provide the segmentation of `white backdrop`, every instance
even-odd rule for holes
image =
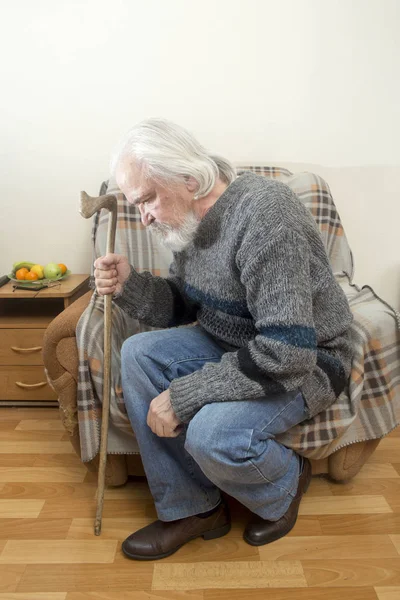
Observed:
[[[90,225],[77,214],[80,189],[96,195],[100,182],[107,177],[110,152],[121,135],[136,122],[148,116],[165,116],[189,128],[206,147],[235,161],[280,164],[287,162],[315,163],[329,168],[358,167],[345,172],[359,178],[359,193],[348,198],[338,184],[336,200],[357,259],[356,281],[372,284],[391,301],[400,306],[398,231],[400,208],[396,171],[388,167],[400,164],[399,74],[400,70],[400,1],[391,0],[204,0],[195,3],[188,0],[42,0],[2,0],[3,27],[0,42],[2,93],[0,103],[2,194],[0,218],[0,274],[9,272],[13,261],[64,262],[75,272],[90,271]],[[361,168],[377,166],[368,186]]]

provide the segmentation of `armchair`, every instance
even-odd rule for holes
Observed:
[[[355,350],[353,369],[348,388],[331,408],[304,424],[297,426],[279,440],[310,458],[314,474],[326,474],[338,481],[348,480],[357,473],[377,446],[380,439],[400,422],[400,400],[394,383],[400,374],[399,335],[395,311],[378,298],[370,288],[360,289],[352,283],[354,261],[326,181],[311,173],[292,174],[289,170],[273,167],[242,167],[264,176],[278,178],[290,185],[311,211],[319,226],[335,275],[347,296],[354,315],[353,334]],[[89,470],[96,472],[98,465],[98,433],[101,416],[102,300],[95,292],[88,292],[54,319],[46,331],[43,349],[44,362],[50,383],[57,392],[62,422],[69,433],[74,449]],[[125,413],[119,375],[119,351],[124,338],[147,328],[123,314],[118,307],[114,307],[113,324],[113,390],[106,481],[108,485],[123,485],[130,475],[144,474],[137,445]],[[149,270],[158,275],[166,275],[171,258],[142,227],[136,211],[110,181],[103,184],[99,193],[117,193],[119,208],[117,230],[116,252],[125,253],[140,270]],[[94,257],[104,254],[107,214],[94,217],[92,241]],[[98,346],[92,346],[96,337]]]

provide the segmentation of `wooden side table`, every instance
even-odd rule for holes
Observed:
[[[32,290],[13,289],[14,282],[10,281],[0,289],[0,405],[19,404],[45,402],[53,402],[58,399],[53,389],[49,386],[44,370],[42,356],[42,345],[44,333],[50,322],[62,311],[83,294],[89,290],[89,275],[78,275],[72,274],[65,279],[55,283],[52,287],[38,290]]]

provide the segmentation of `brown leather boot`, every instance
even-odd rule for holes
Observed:
[[[217,510],[209,516],[205,518],[193,516],[169,522],[165,522],[158,520],[130,535],[122,544],[122,550],[127,557],[138,560],[152,560],[164,558],[174,553],[183,545],[193,539],[202,536],[204,540],[208,540],[224,536],[230,531],[231,526],[229,513],[225,504],[221,503]]]
[[[278,521],[269,521],[264,519],[259,516],[254,514],[252,519],[246,527],[243,537],[245,541],[251,545],[256,546],[264,545],[273,542],[286,535],[294,526],[296,522],[300,503],[303,494],[307,491],[312,477],[310,460],[303,458],[303,469],[299,479],[298,490],[287,511]]]

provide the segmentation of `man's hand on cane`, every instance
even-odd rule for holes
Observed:
[[[95,269],[94,272],[95,281],[97,292],[101,295],[106,295],[121,292],[123,285],[130,275],[131,269],[127,257],[119,254],[109,253],[107,255],[97,258],[94,264]]]
[[[170,394],[169,390],[166,390],[153,399],[150,405],[147,417],[147,424],[156,435],[160,437],[177,437],[180,433],[183,427],[181,422],[176,416],[170,401]]]

